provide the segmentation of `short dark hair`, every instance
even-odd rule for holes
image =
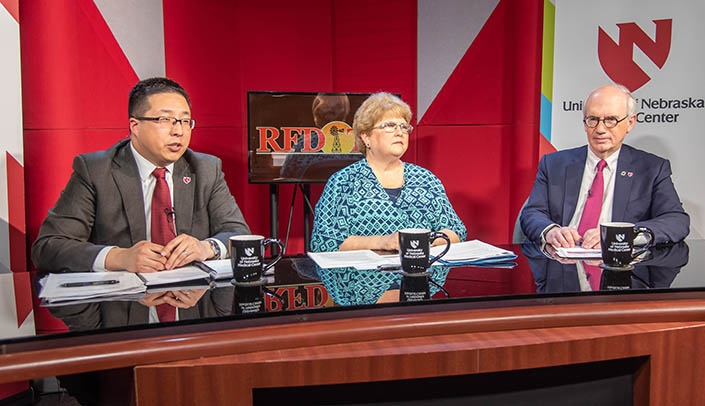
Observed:
[[[135,85],[130,91],[128,103],[128,117],[134,117],[143,115],[150,107],[148,103],[148,97],[155,94],[168,93],[174,93],[182,95],[185,99],[190,109],[191,106],[190,100],[186,91],[176,82],[168,78],[162,77],[155,77],[142,80]]]

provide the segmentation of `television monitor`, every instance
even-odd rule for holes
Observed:
[[[356,147],[352,130],[352,124],[355,111],[370,94],[352,93],[322,93],[249,91],[248,96],[248,179],[250,183],[325,183],[334,172],[364,157]]]

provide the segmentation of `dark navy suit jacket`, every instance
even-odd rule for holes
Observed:
[[[690,220],[684,209],[671,179],[670,161],[626,145],[621,146],[615,177],[612,221],[625,221],[648,227],[653,231],[656,244],[680,241],[688,235]],[[539,241],[543,230],[552,223],[567,227],[575,212],[587,155],[587,146],[546,154],[540,161],[534,186],[520,217],[522,231],[529,240]]]

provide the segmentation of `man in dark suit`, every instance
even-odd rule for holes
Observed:
[[[520,217],[521,227],[528,239],[535,241],[544,241],[556,247],[570,247],[580,244],[587,248],[600,247],[599,223],[613,221],[629,222],[650,228],[654,233],[654,243],[658,244],[682,240],[689,234],[689,216],[684,210],[671,179],[670,163],[665,159],[623,144],[624,139],[636,123],[636,102],[627,89],[620,85],[608,85],[595,89],[587,98],[583,107],[584,127],[588,141],[587,146],[557,152],[543,156],[540,162],[534,186]],[[599,194],[603,196],[599,219],[584,230],[578,230],[586,204],[595,192],[592,187],[596,174],[601,171],[604,180]]]
[[[37,268],[46,271],[107,271],[154,272],[172,269],[192,262],[226,257],[229,236],[251,233],[225,181],[220,159],[188,149],[195,122],[192,118],[190,102],[186,92],[178,83],[166,78],[152,78],[138,82],[130,93],[128,106],[130,138],[122,140],[107,150],[79,155],[74,159],[72,175],[56,204],[49,212],[32,247],[32,259]],[[152,213],[151,202],[158,179],[151,175],[155,168],[166,168],[165,179],[171,193],[172,211]],[[200,296],[188,301],[183,291],[147,296],[143,304],[151,307],[165,302],[182,309],[193,306]],[[164,243],[154,243],[150,219],[154,216],[167,216],[175,226],[175,237]]]

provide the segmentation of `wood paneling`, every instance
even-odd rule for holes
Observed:
[[[571,304],[543,304],[493,308],[467,308],[484,304],[465,303],[397,308],[393,310],[382,308],[361,312],[315,313],[271,318],[271,325],[238,328],[246,321],[233,320],[223,324],[223,330],[196,333],[166,334],[154,329],[155,336],[125,340],[123,335],[113,341],[99,336],[91,343],[72,344],[68,339],[57,349],[50,339],[44,349],[20,351],[6,345],[0,358],[0,383],[48,376],[223,356],[236,356],[237,362],[270,362],[285,354],[294,363],[327,362],[331,356],[346,359],[349,352],[357,355],[348,361],[364,363],[354,367],[376,371],[393,360],[394,365],[421,365],[428,376],[440,373],[466,373],[531,367],[569,362],[585,362],[595,355],[598,359],[647,354],[641,342],[631,338],[649,334],[684,352],[682,356],[689,362],[695,349],[694,336],[665,333],[682,327],[691,329],[705,321],[705,300],[694,298],[678,300],[674,294],[672,300],[661,300]],[[663,352],[654,362],[660,365],[679,354]],[[419,362],[419,354],[434,353],[433,357]],[[452,367],[460,353],[465,361],[458,367]],[[578,349],[593,343],[595,348],[588,346],[584,357]],[[628,348],[620,352],[609,352],[608,348]],[[571,359],[560,358],[562,353],[571,354]],[[542,361],[532,365],[538,354]],[[340,319],[323,320],[334,316]],[[545,352],[534,352],[541,347]]]
[[[702,385],[693,385],[705,377],[705,360],[693,359],[682,350],[701,342],[705,336],[705,323],[653,323],[485,332],[444,335],[315,346],[200,359],[136,368],[137,398],[140,405],[164,404],[185,405],[204,400],[217,403],[227,399],[235,404],[251,404],[253,388],[282,387],[382,381],[484,373],[577,364],[640,357],[648,359],[649,366],[640,368],[635,377],[635,398],[641,403],[646,397],[655,405],[678,404],[693,404],[704,395]],[[172,382],[179,391],[159,390],[158,382]]]

